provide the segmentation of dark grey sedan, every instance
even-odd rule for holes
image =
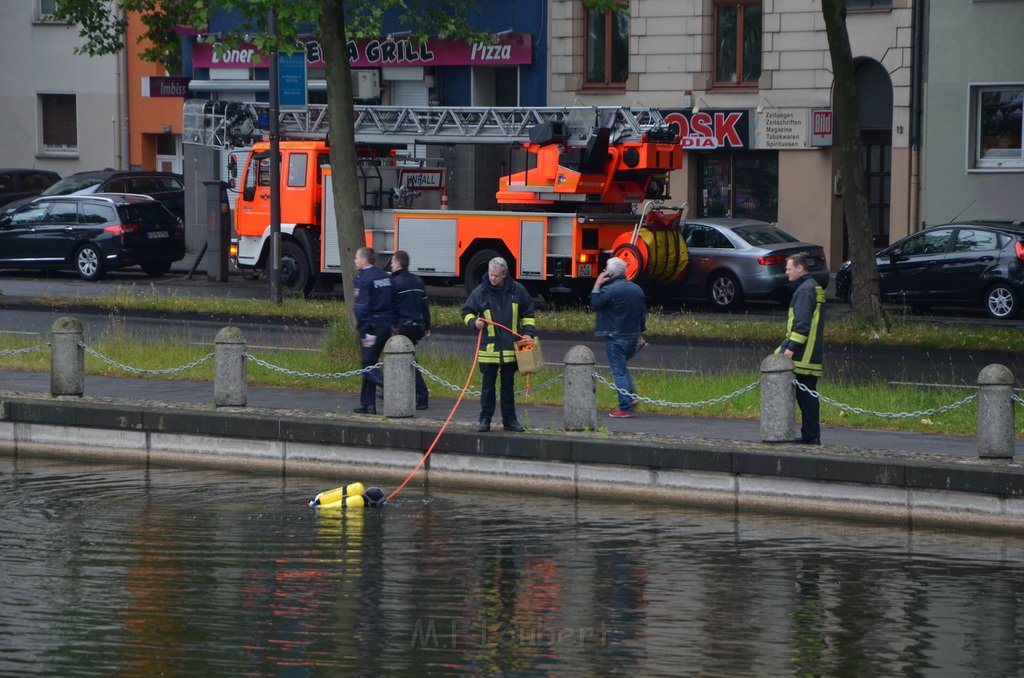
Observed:
[[[830,278],[823,247],[801,241],[774,224],[750,219],[728,218],[687,219],[683,229],[689,256],[688,270],[681,285],[683,296],[691,298],[707,298],[716,309],[727,310],[740,306],[745,300],[765,299],[787,304],[791,294],[791,286],[785,274],[786,259],[790,254],[803,253],[808,257],[809,272],[822,287],[827,287]]]

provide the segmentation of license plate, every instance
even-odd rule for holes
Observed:
[[[169,233],[165,231],[152,231],[147,233],[146,237],[149,239],[163,239],[169,237]]]
[[[592,264],[588,263],[578,264],[578,277],[584,278],[587,277],[592,277]]]

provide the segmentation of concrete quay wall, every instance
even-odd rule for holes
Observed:
[[[809,452],[805,447],[716,440],[557,432],[479,434],[463,424],[450,426],[408,488],[466,487],[535,492],[584,498],[610,497],[618,499],[877,520],[915,526],[939,526],[1024,532],[1024,466],[1012,462],[977,459],[943,459],[892,452],[822,448]],[[201,466],[298,475],[320,475],[337,484],[357,480],[391,489],[413,469],[437,433],[436,424],[400,422],[291,411],[201,407],[190,404],[0,393],[0,453],[20,456],[102,460],[144,464]]]

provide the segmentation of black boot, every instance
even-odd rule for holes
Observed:
[[[505,431],[516,432],[525,432],[525,427],[516,419],[512,419],[504,422],[503,427]]]
[[[490,431],[490,419],[484,418],[480,418],[477,428],[477,432],[486,432]]]

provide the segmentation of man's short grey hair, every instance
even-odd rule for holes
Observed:
[[[627,268],[627,264],[623,259],[616,257],[610,257],[606,263],[606,269],[615,276],[624,275]]]
[[[504,258],[500,257],[494,257],[489,261],[488,268],[491,269],[497,269],[507,273],[508,269],[508,265]]]

